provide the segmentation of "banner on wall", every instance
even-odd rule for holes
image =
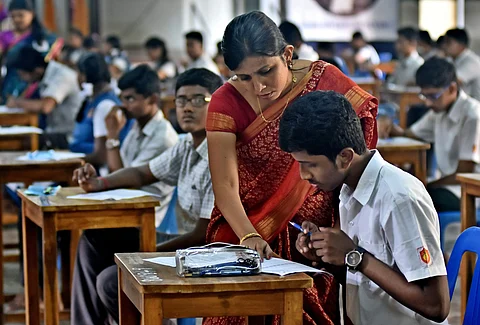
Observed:
[[[350,41],[352,34],[356,31],[361,31],[366,39],[370,41],[394,41],[397,37],[399,4],[399,0],[287,0],[287,19],[297,25],[301,31],[305,41]]]

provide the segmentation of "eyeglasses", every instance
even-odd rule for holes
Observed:
[[[175,98],[175,105],[178,107],[182,108],[186,106],[189,101],[193,107],[200,108],[211,101],[211,97],[201,96],[203,95],[199,95],[197,96],[193,96],[193,97],[189,99],[185,97],[181,96]]]
[[[444,89],[439,92],[434,94],[424,94],[420,93],[418,96],[421,100],[425,101],[426,100],[435,101],[439,99],[449,87],[448,85],[447,87],[443,88]]]

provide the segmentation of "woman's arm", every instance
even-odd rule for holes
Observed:
[[[239,192],[238,166],[236,148],[236,135],[232,133],[220,132],[207,132],[210,169],[216,204],[235,233],[240,238],[248,234],[257,232],[247,216],[240,199]],[[270,258],[273,252],[266,242],[260,238],[256,237],[245,240],[242,244],[255,249],[263,256]]]

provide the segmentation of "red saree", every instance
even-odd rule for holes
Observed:
[[[332,193],[317,191],[306,181],[300,179],[299,166],[291,156],[280,149],[278,143],[279,119],[274,120],[282,114],[287,97],[295,98],[316,90],[333,90],[345,95],[361,119],[366,141],[369,148],[375,148],[377,139],[376,124],[377,100],[364,91],[332,65],[319,61],[312,64],[310,72],[288,94],[264,111],[265,119],[275,122],[265,123],[261,117],[257,117],[249,105],[232,85],[226,84],[215,93],[210,104],[207,120],[207,131],[233,132],[237,134],[237,154],[241,201],[250,220],[256,229],[270,245],[274,252],[284,258],[307,264],[311,264],[295,250],[295,243],[298,232],[287,227],[288,221],[292,220],[299,224],[308,220],[320,226],[332,227],[335,223],[334,210],[335,201]],[[314,277],[314,287],[304,291],[304,324],[321,325],[339,323],[338,288],[332,276],[319,275]],[[207,232],[207,242],[225,242],[238,243],[239,240],[219,210],[215,206]],[[218,317],[204,319],[204,325],[236,325],[244,324],[244,319],[240,317]],[[273,324],[279,324],[279,317],[274,317]]]

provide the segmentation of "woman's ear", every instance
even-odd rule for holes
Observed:
[[[293,59],[294,47],[291,45],[287,45],[285,48],[283,55],[285,59],[286,62],[291,62]]]

